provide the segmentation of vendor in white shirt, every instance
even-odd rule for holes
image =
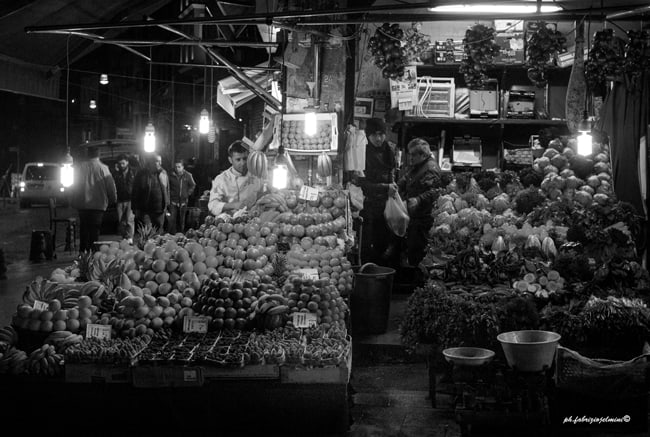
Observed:
[[[212,183],[212,187],[208,204],[208,208],[211,213],[216,216],[224,212],[231,213],[245,207],[251,208],[255,203],[263,188],[263,184],[262,180],[248,173],[247,164],[248,150],[242,141],[238,140],[230,145],[228,150],[229,160],[231,167],[216,176]]]

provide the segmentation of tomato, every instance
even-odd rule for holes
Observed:
[[[304,226],[298,224],[298,225],[293,226],[292,231],[293,236],[298,237],[303,237],[305,233],[305,229]]]
[[[259,249],[255,247],[250,247],[246,252],[246,256],[248,259],[252,259],[254,260],[260,257],[261,255],[261,253]]]
[[[267,226],[263,226],[260,230],[260,232],[261,236],[266,237],[271,234],[271,228]]]
[[[321,200],[321,205],[326,208],[328,208],[332,206],[333,205],[333,201],[332,197],[328,196],[324,196]]]
[[[278,241],[278,239],[277,234],[270,234],[265,238],[266,244],[267,246],[271,246],[275,245]]]
[[[257,266],[257,264],[255,260],[251,259],[247,259],[243,262],[243,266],[244,270],[256,270]]]
[[[234,232],[238,233],[236,234],[241,234],[243,233],[245,229],[245,225],[242,223],[238,223],[234,225]]]
[[[338,195],[334,200],[334,206],[338,208],[343,208],[346,206],[347,202],[346,197],[343,195]]]
[[[222,226],[222,231],[228,234],[232,232],[234,227],[233,226],[231,223],[223,223]]]

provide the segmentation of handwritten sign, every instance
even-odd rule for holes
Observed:
[[[109,339],[111,338],[111,332],[112,328],[110,325],[90,324],[86,324],[86,338]]]
[[[299,198],[308,201],[314,201],[318,199],[318,195],[319,191],[317,188],[310,187],[305,185],[303,185],[300,190],[299,194]]]
[[[293,325],[298,328],[308,328],[317,325],[317,318],[316,314],[303,312],[296,312],[292,314],[293,321]]]
[[[303,279],[307,279],[318,280],[319,278],[318,270],[314,268],[302,268],[304,269],[299,269],[298,268],[297,273],[301,275]]]
[[[43,301],[35,300],[33,306],[34,309],[36,310],[45,311],[49,310],[49,305],[48,303]]]
[[[207,333],[208,329],[208,322],[207,318],[199,316],[185,316],[183,320],[183,332],[188,333],[194,332],[199,333]]]

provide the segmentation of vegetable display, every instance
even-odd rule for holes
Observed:
[[[385,78],[396,79],[403,76],[405,72],[405,66],[407,58],[407,53],[403,45],[404,32],[397,23],[391,24],[385,23],[376,29],[375,33],[368,41],[368,49],[372,55],[374,64],[382,70],[382,76]]]
[[[551,27],[544,21],[539,21],[535,23],[536,31],[534,31],[527,42],[526,57],[527,75],[530,81],[537,87],[542,88],[548,83],[548,70],[553,65],[554,57],[558,54],[566,50],[566,38],[562,33]]]
[[[488,78],[487,71],[494,63],[495,58],[500,52],[500,46],[495,43],[496,30],[493,28],[488,27],[482,24],[475,24],[465,32],[465,36],[463,40],[465,56],[461,62],[460,71],[463,74],[465,82],[469,88],[480,88],[485,85]]]

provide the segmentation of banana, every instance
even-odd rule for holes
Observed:
[[[270,315],[281,314],[286,313],[289,309],[290,308],[286,305],[278,305],[268,310],[268,311],[265,313]]]
[[[266,314],[268,310],[278,305],[277,304],[275,301],[271,301],[269,302],[265,302],[258,308],[258,312],[262,314]]]
[[[269,294],[265,296],[267,301],[268,299],[273,300],[281,304],[281,305],[285,305],[289,304],[287,298],[280,294]]]

